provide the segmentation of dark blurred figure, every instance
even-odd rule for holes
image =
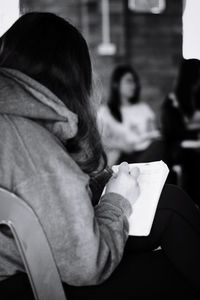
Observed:
[[[199,60],[193,59],[186,60],[182,59],[174,92],[169,93],[166,97],[162,105],[161,112],[161,122],[162,134],[164,138],[167,151],[166,150],[167,158],[166,157],[167,163],[170,169],[175,165],[180,164],[182,169],[181,183],[196,203],[200,204],[200,192],[198,188],[198,183],[200,179],[200,144],[198,140],[200,127],[197,121],[199,115],[200,103],[199,95],[200,95],[199,83],[200,77],[200,64]],[[176,184],[177,179],[174,173],[172,180]]]

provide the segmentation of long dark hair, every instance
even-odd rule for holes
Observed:
[[[119,89],[120,87],[120,82],[123,76],[128,73],[131,73],[134,79],[136,87],[134,95],[129,99],[129,102],[133,104],[137,103],[139,101],[140,91],[140,83],[139,78],[136,72],[133,68],[132,66],[126,65],[120,65],[115,68],[111,76],[110,89],[110,93],[108,101],[108,106],[110,110],[111,113],[117,121],[121,122],[122,118],[120,110],[121,102]]]
[[[66,141],[66,148],[71,155],[79,165],[83,171],[91,175],[94,172],[99,169],[101,163],[105,161],[105,157],[97,127],[91,101],[92,77],[92,70],[90,57],[87,44],[80,32],[72,25],[65,20],[51,13],[44,13],[35,12],[28,13],[19,18],[9,30],[4,34],[0,40],[1,45],[0,60],[0,66],[18,70],[26,74],[39,82],[51,90],[56,96],[60,98],[67,107],[78,115],[78,134],[73,138]]]

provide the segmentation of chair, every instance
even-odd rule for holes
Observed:
[[[0,188],[0,225],[7,225],[10,229],[16,242],[17,246],[25,267],[33,292],[34,296],[36,300],[66,300],[66,298],[61,281],[53,256],[45,234],[39,221],[36,215],[30,206],[14,194],[4,189]]]

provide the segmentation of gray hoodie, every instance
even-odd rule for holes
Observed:
[[[122,257],[124,248],[128,235],[128,223],[127,218],[131,213],[131,207],[128,201],[119,195],[114,193],[104,195],[98,205],[93,207],[91,203],[91,194],[88,187],[89,179],[88,175],[84,173],[66,151],[61,141],[76,135],[77,129],[77,116],[66,108],[62,102],[49,90],[37,82],[18,71],[0,68],[0,185],[18,195],[34,209],[42,225],[47,237],[63,281],[75,286],[98,284],[107,279],[119,263]],[[0,280],[24,269],[13,239],[0,232]]]

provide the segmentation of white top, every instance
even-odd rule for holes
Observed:
[[[112,116],[108,107],[106,106],[101,106],[98,112],[97,118],[99,129],[105,149],[108,157],[108,161],[109,165],[115,164],[121,152],[130,153],[133,151],[137,151],[146,149],[150,144],[153,138],[158,137],[158,132],[155,128],[155,117],[154,113],[148,105],[144,103],[141,103],[128,106],[123,106],[121,110],[123,122],[119,122]]]
[[[150,107],[150,106],[145,103],[139,103],[134,105],[126,106],[122,106],[121,109],[123,124],[133,133],[137,136],[138,140],[137,144],[135,146],[134,150],[144,150],[151,144],[152,138],[157,137],[159,133],[156,129],[155,122],[155,115],[153,111]]]

